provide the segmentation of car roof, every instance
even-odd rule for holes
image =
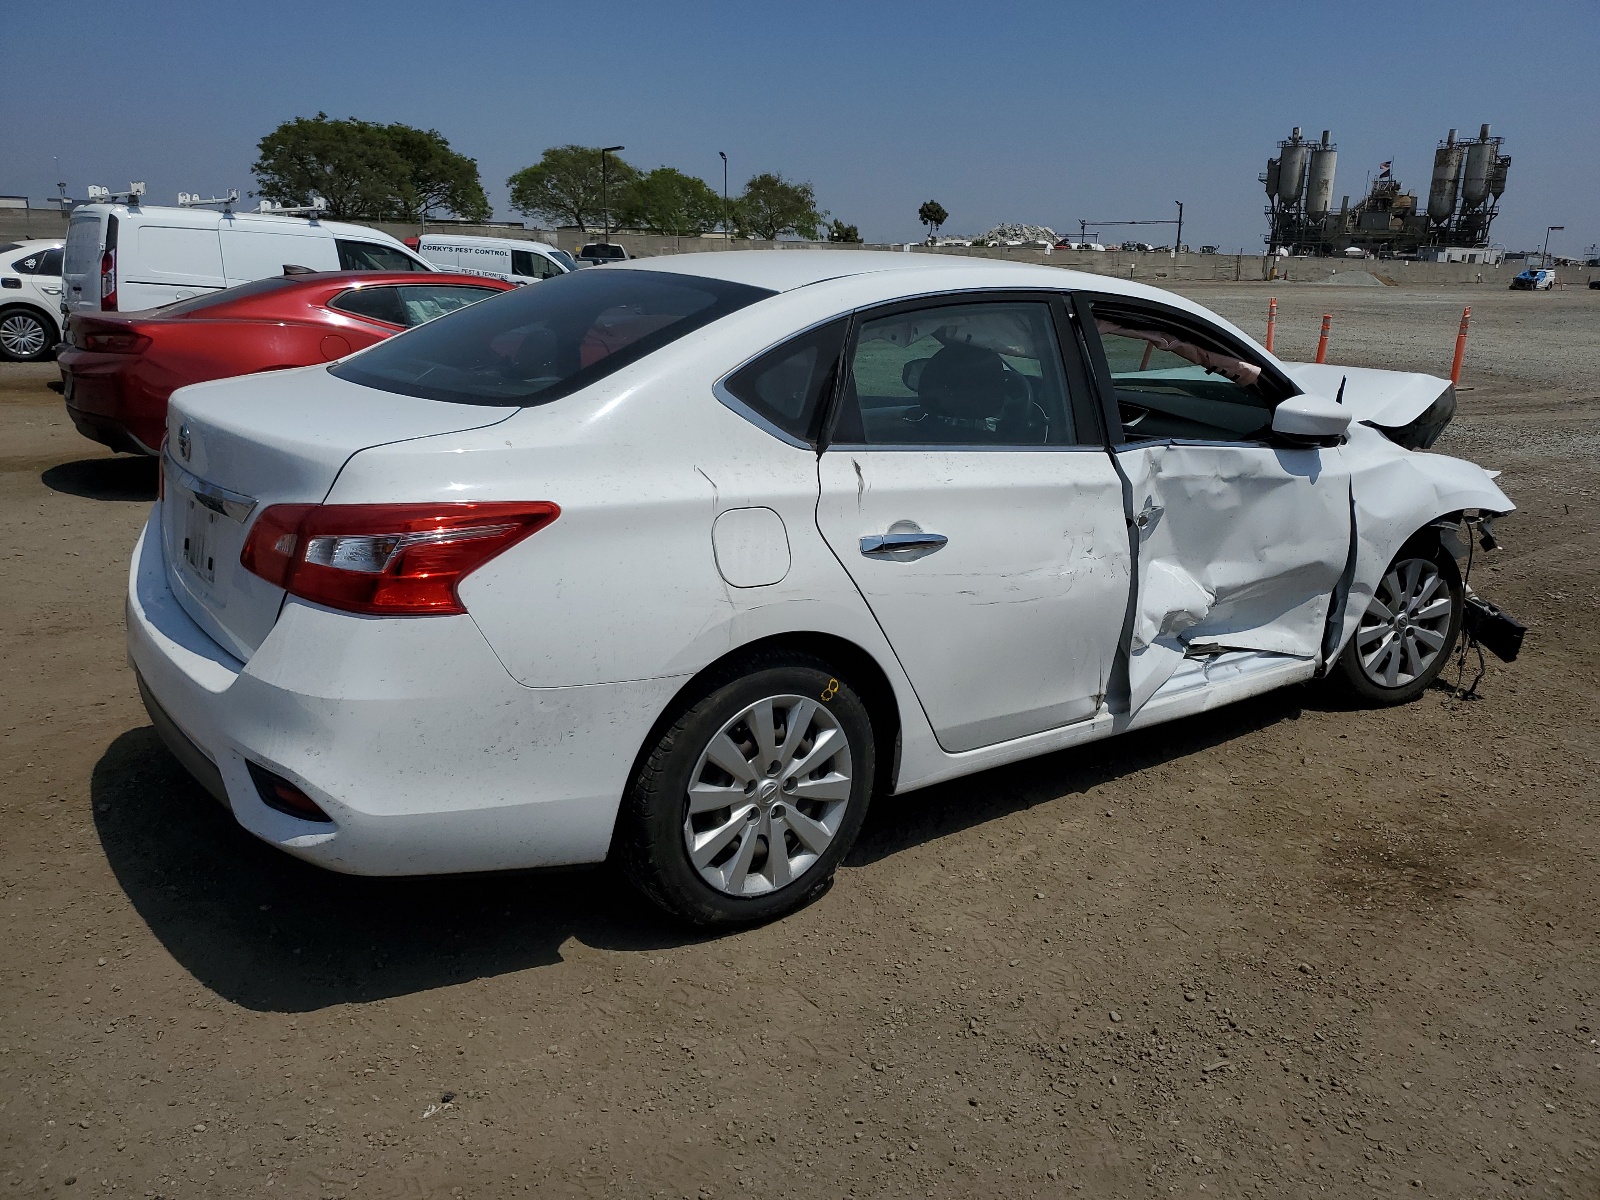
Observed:
[[[1157,300],[1181,308],[1205,311],[1180,296],[1125,279],[1055,267],[956,254],[824,249],[816,246],[789,250],[757,250],[690,253],[628,260],[607,269],[680,273],[786,292],[821,282],[896,272],[907,295],[969,287],[996,288],[1008,287],[1090,291]]]

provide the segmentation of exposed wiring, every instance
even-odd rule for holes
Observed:
[[[1452,690],[1452,699],[1475,700],[1483,698],[1476,691],[1486,672],[1486,659],[1481,645],[1464,620],[1457,638],[1457,680]],[[1472,537],[1469,529],[1467,563],[1461,582],[1464,608],[1467,599],[1471,594],[1469,583],[1474,560],[1476,539]],[[1463,687],[1469,648],[1476,652],[1478,662],[1475,676],[1470,685]]]

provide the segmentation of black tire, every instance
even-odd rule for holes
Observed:
[[[0,309],[0,360],[18,362],[35,362],[53,360],[59,336],[56,324],[50,317],[31,307],[17,305]],[[37,348],[27,352],[17,349],[19,338],[27,345],[37,344]]]
[[[871,718],[856,688],[836,668],[808,654],[773,652],[756,655],[710,677],[644,751],[618,821],[617,856],[627,875],[648,898],[674,916],[697,925],[733,927],[770,921],[812,901],[827,890],[837,865],[852,846],[864,820],[874,784],[875,748]],[[786,778],[789,756],[746,783],[702,757],[725,728],[751,763],[761,756],[750,723],[737,724],[751,707],[771,701],[775,728],[786,733],[790,723],[800,730],[790,752],[797,763],[838,743],[821,739],[833,729],[843,733],[845,747],[817,760],[816,776]],[[691,859],[687,841],[700,821],[713,833],[739,827],[721,865],[707,864],[705,871],[735,873],[742,854],[749,874],[737,876],[740,887],[768,888],[753,894],[734,894],[710,883]],[[706,788],[744,789],[729,806],[690,816],[690,783]],[[791,857],[804,860],[811,852],[794,831],[803,816],[808,838],[831,823],[832,839],[781,887],[771,881],[789,876]],[[789,789],[799,778],[799,787],[819,787],[847,779],[848,799],[817,802]],[[777,831],[785,846],[783,863],[778,863],[760,830]]]
[[[1448,621],[1436,623],[1439,627],[1431,632],[1443,637],[1443,643],[1421,671],[1409,674],[1391,684],[1373,676],[1378,673],[1365,666],[1362,659],[1362,638],[1370,630],[1381,630],[1385,624],[1371,605],[1330,675],[1351,695],[1368,706],[1389,706],[1407,703],[1421,695],[1437,678],[1448,662],[1459,636],[1465,609],[1465,591],[1456,559],[1440,545],[1436,536],[1414,539],[1404,547],[1387,569],[1373,605],[1381,604],[1387,594],[1387,581],[1404,572],[1408,564],[1415,562],[1430,564],[1437,572],[1450,602]]]

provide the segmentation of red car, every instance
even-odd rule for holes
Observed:
[[[81,434],[119,451],[156,455],[164,431],[168,397],[177,388],[202,381],[331,361],[453,310],[516,286],[509,282],[472,275],[372,272],[281,275],[143,312],[74,314],[68,322],[66,341],[58,356],[68,414]]]

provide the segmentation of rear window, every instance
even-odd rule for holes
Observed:
[[[616,272],[578,272],[501,295],[491,303],[473,305],[374,347],[329,370],[337,377],[372,388],[442,401],[500,406],[534,406],[568,395],[700,328],[773,293],[746,285],[685,275],[627,270]]]
[[[234,287],[175,302],[158,308],[163,317],[184,316],[224,304],[228,304],[274,291],[293,282],[289,277],[273,276]]]

